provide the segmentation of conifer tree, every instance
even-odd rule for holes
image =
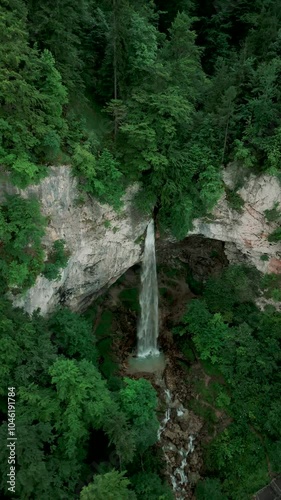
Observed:
[[[27,11],[22,1],[16,0],[9,1],[4,0],[0,25],[0,56],[2,63],[0,69],[0,163],[12,170],[12,177],[15,183],[22,186],[37,180],[39,175],[45,171],[35,164],[52,159],[56,156],[60,148],[60,143],[66,132],[66,126],[62,114],[63,105],[67,102],[66,91],[61,82],[61,78],[56,68],[52,55],[46,51],[40,54],[36,48],[30,48],[26,28],[26,19]]]

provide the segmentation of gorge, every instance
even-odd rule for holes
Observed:
[[[0,444],[0,498],[11,499],[7,478],[12,476],[14,500],[253,500],[278,487],[281,471],[281,370],[281,85],[281,0],[17,0],[1,0],[0,11]],[[12,457],[6,440],[14,440]]]
[[[161,362],[154,365],[155,375],[143,366],[131,372],[124,368],[124,376],[129,375],[137,380],[142,376],[151,381],[158,393],[161,409],[159,417],[160,427],[158,434],[166,463],[166,476],[177,498],[189,498],[194,487],[199,478],[202,465],[201,439],[204,441],[204,420],[190,402],[190,390],[195,401],[203,399],[197,387],[198,370],[202,370],[193,359],[189,382],[192,388],[188,389],[178,381],[186,379],[185,368],[177,366],[186,358],[181,354],[182,345],[177,346],[171,338],[171,325],[177,324],[185,310],[186,301],[190,301],[198,293],[188,278],[183,278],[189,267],[198,282],[218,273],[231,262],[235,264],[247,262],[256,264],[259,269],[268,270],[279,258],[280,244],[268,244],[262,232],[271,232],[276,224],[268,222],[263,214],[279,198],[281,191],[271,178],[252,178],[240,193],[246,200],[242,215],[234,212],[223,198],[214,210],[214,220],[195,221],[193,233],[181,242],[176,242],[171,238],[156,238],[157,257],[159,270],[160,344],[166,359],[166,365]],[[157,296],[156,285],[153,223],[145,218],[132,207],[130,199],[134,192],[134,188],[126,195],[124,207],[120,214],[90,198],[82,209],[76,202],[78,195],[76,181],[71,175],[68,167],[53,168],[53,173],[38,185],[19,192],[23,195],[39,194],[44,212],[50,219],[44,243],[47,253],[55,239],[64,237],[71,256],[58,281],[50,281],[42,276],[38,277],[35,285],[22,296],[14,296],[15,304],[23,305],[29,313],[40,307],[43,314],[49,316],[58,305],[69,306],[75,311],[84,311],[109,294],[100,311],[111,311],[116,319],[113,323],[113,331],[122,331],[129,343],[129,349],[124,352],[124,339],[117,349],[113,349],[121,365],[127,366],[127,360],[136,346],[137,326],[139,311],[130,298],[132,290],[138,291],[140,281],[139,264],[142,258],[150,259],[143,266],[143,288],[144,296],[140,295],[146,319],[151,313],[155,314],[156,301],[145,290],[145,286]],[[142,343],[141,354],[158,353],[156,322],[150,321],[151,330],[146,328],[146,321],[139,324],[149,334],[149,344]],[[213,381],[212,375],[203,371],[198,378]],[[105,363],[109,363],[108,356],[110,352],[106,346],[106,351],[102,350]],[[166,276],[167,266],[175,272],[175,278]],[[17,190],[6,182],[5,189],[11,193]],[[268,253],[269,261],[261,261],[260,256]],[[125,291],[128,296],[127,303],[120,298]],[[202,408],[208,408],[208,401],[203,401]],[[203,238],[195,235],[196,232],[204,234]],[[118,284],[122,275],[126,280]],[[274,198],[267,195],[269,189]],[[223,414],[218,420],[224,422]]]

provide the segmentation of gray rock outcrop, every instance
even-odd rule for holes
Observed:
[[[148,221],[136,211],[131,201],[138,186],[131,186],[124,197],[124,206],[118,214],[108,205],[104,205],[88,196],[84,203],[79,202],[79,192],[77,186],[77,179],[71,175],[71,169],[67,166],[51,167],[49,175],[37,185],[30,186],[24,190],[17,189],[6,182],[2,190],[11,193],[19,193],[24,197],[35,195],[40,201],[42,213],[47,217],[49,222],[43,242],[46,253],[50,252],[53,242],[58,239],[65,239],[66,247],[70,255],[67,267],[62,271],[61,278],[56,281],[50,281],[43,276],[38,277],[34,286],[23,295],[14,299],[14,304],[23,307],[29,314],[40,307],[42,314],[46,314],[60,304],[65,305],[76,311],[82,311],[100,294],[113,283],[129,268],[140,261],[142,251],[141,238],[146,228]]]
[[[118,213],[109,206],[100,203],[88,195],[82,203],[76,178],[72,176],[70,166],[49,167],[49,175],[38,184],[30,186],[24,190],[19,190],[6,181],[0,191],[0,201],[4,192],[19,193],[24,197],[35,195],[40,201],[42,212],[49,220],[43,243],[47,257],[55,240],[64,239],[70,256],[67,267],[62,271],[61,278],[56,281],[49,281],[43,276],[38,277],[34,286],[23,295],[14,297],[14,303],[30,313],[39,308],[42,314],[46,314],[60,304],[67,306],[76,311],[82,311],[132,266],[141,261],[142,247],[142,237],[149,221],[137,211],[132,200],[137,189],[136,185],[130,187],[125,194],[123,207]],[[251,175],[238,192],[245,203],[240,214],[230,207],[224,195],[218,203],[210,217],[194,220],[194,230],[187,235],[201,235],[208,238],[225,242],[224,250],[230,263],[246,261],[263,272],[281,273],[281,243],[270,243],[267,238],[274,229],[280,227],[281,219],[274,222],[268,222],[265,212],[278,204],[281,210],[281,187],[277,179],[268,175],[257,177]],[[224,171],[224,182],[232,190],[236,183],[237,171],[231,167]]]
[[[225,252],[229,262],[234,263],[244,261],[253,265],[260,271],[281,274],[281,242],[275,243],[270,243],[267,238],[276,228],[280,227],[281,218],[275,222],[269,222],[266,217],[265,210],[271,210],[277,203],[281,212],[281,186],[277,178],[266,175],[258,177],[251,175],[242,187],[237,192],[245,202],[240,213],[231,208],[226,199],[225,194],[214,209],[210,218],[196,219],[194,223],[194,229],[188,234],[195,234],[202,235],[208,238],[225,242]],[[233,168],[226,169],[224,176],[225,184],[232,190],[235,184],[233,177],[237,173]]]

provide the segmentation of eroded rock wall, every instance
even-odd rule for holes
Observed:
[[[15,297],[14,304],[21,306],[30,314],[39,307],[43,315],[53,309],[59,304],[63,304],[77,311],[84,310],[92,300],[118,279],[125,271],[141,260],[142,246],[140,239],[146,228],[148,221],[136,211],[133,206],[132,199],[137,187],[133,186],[128,190],[124,198],[124,205],[120,213],[116,213],[110,206],[101,204],[89,196],[84,203],[79,203],[79,192],[77,188],[77,179],[71,175],[71,170],[69,166],[50,167],[50,174],[37,185],[33,185],[22,191],[11,186],[8,182],[4,183],[2,192],[19,193],[24,197],[35,195],[40,201],[43,214],[48,217],[49,222],[43,242],[47,254],[51,250],[53,242],[58,239],[64,239],[70,255],[67,267],[63,270],[61,278],[57,281],[50,281],[42,276],[38,277],[34,286],[21,297]]]
[[[83,311],[96,297],[102,293],[127,270],[141,260],[142,242],[140,237],[144,234],[148,221],[145,217],[137,212],[132,200],[138,186],[131,186],[124,197],[124,206],[118,214],[109,205],[103,205],[89,196],[84,203],[79,203],[79,192],[77,186],[77,179],[71,175],[71,169],[67,166],[50,167],[48,176],[37,185],[30,186],[24,190],[16,189],[7,182],[3,182],[0,191],[0,201],[4,192],[19,193],[24,197],[35,195],[40,201],[43,213],[49,221],[43,243],[47,256],[55,240],[64,239],[70,255],[67,267],[63,270],[60,280],[50,281],[39,275],[34,286],[23,295],[14,297],[14,304],[22,307],[30,313],[39,308],[44,315],[61,303],[77,311]],[[268,222],[265,215],[265,210],[271,210],[276,202],[281,207],[281,186],[276,178],[264,175],[260,177],[250,176],[243,186],[238,192],[245,202],[241,213],[231,209],[224,195],[216,206],[210,218],[194,220],[194,229],[188,235],[201,235],[207,238],[206,245],[210,239],[225,242],[224,250],[229,262],[234,263],[244,261],[250,263],[263,272],[281,273],[281,243],[269,243],[267,238],[270,233],[280,225],[280,221]],[[233,179],[233,169],[226,169],[224,176],[225,184],[232,189],[235,183]],[[161,244],[158,253],[160,263]],[[196,258],[200,257],[196,249]],[[261,258],[266,255],[268,260]]]
[[[277,178],[266,175],[258,177],[251,175],[242,188],[238,190],[238,193],[244,201],[244,205],[240,213],[231,208],[226,199],[226,195],[223,196],[215,208],[210,218],[198,219],[194,221],[194,229],[188,234],[196,234],[225,242],[225,253],[230,263],[235,263],[244,261],[254,265],[258,269],[263,272],[276,273],[281,273],[281,242],[275,243],[270,243],[267,238],[276,228],[280,226],[280,221],[270,222],[266,219],[265,210],[271,210],[275,203],[279,203],[279,208],[281,211],[281,187]],[[233,188],[234,184],[233,177],[235,170],[227,169],[224,176],[224,180],[227,186]],[[265,258],[269,260],[262,260]]]

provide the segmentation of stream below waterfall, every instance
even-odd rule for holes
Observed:
[[[190,497],[190,482],[189,475],[190,469],[189,458],[195,449],[194,443],[195,439],[194,435],[189,432],[188,427],[188,421],[190,417],[188,410],[181,404],[179,400],[174,400],[169,389],[164,388],[163,393],[166,408],[164,417],[161,422],[158,432],[158,440],[161,445],[166,463],[166,467],[170,482],[177,500],[185,500]],[[180,430],[180,440],[182,444],[178,447],[170,440],[175,432],[174,428],[178,426],[177,422],[181,422],[187,424],[186,431]],[[163,379],[159,383],[163,388]]]
[[[167,264],[158,264],[158,276],[156,276],[156,264],[154,242],[154,228],[151,222],[150,235],[147,229],[145,246],[154,250],[150,257],[153,263],[153,284],[150,291],[157,285],[157,302],[148,299],[149,289],[144,294],[145,286],[149,284],[147,269],[151,265],[138,265],[126,272],[123,278],[110,289],[104,307],[109,309],[113,314],[113,330],[119,334],[114,336],[113,348],[120,367],[120,376],[146,379],[150,381],[157,392],[159,404],[159,425],[157,446],[163,450],[163,474],[170,485],[176,500],[187,500],[193,498],[195,486],[200,478],[203,464],[202,451],[202,443],[205,439],[204,420],[192,410],[190,403],[198,396],[194,392],[190,375],[191,366],[198,366],[196,359],[190,362],[175,343],[171,330],[179,321],[186,309],[186,304],[195,296],[190,290],[187,280],[187,269],[177,257],[174,268],[172,261]],[[140,318],[140,307],[147,315],[155,313],[155,306],[159,299],[159,314],[161,327],[158,334],[158,307],[156,316],[157,322],[153,320],[153,330],[147,328],[148,321]],[[139,356],[140,338],[136,350],[136,325],[138,325],[138,334],[148,332],[149,342],[143,352],[145,356]],[[178,249],[185,259],[185,248],[183,244]],[[195,367],[192,377],[197,381],[197,372]],[[167,257],[171,258],[173,252],[168,248]],[[139,304],[140,295],[139,288],[141,282],[142,299]],[[161,348],[160,355],[158,349],[158,341]],[[153,356],[153,348],[157,354]]]

